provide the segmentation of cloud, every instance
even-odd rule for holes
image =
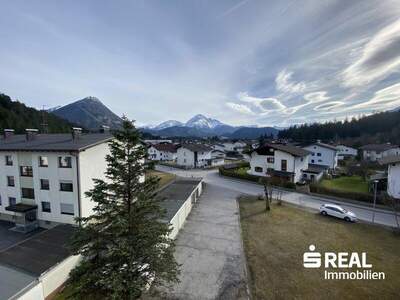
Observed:
[[[317,103],[326,101],[330,99],[329,95],[328,97],[326,91],[319,91],[310,93],[304,95],[304,99],[308,101],[308,103]]]
[[[249,0],[246,0],[242,1],[234,5],[222,13],[219,17],[220,18],[221,18],[225,17],[229,15],[238,9],[242,6],[246,4],[246,3],[250,1]]]
[[[288,93],[298,93],[302,92],[306,89],[306,85],[305,82],[296,82],[292,80],[292,78],[293,72],[290,72],[285,69],[281,71],[280,71],[277,76],[275,80],[276,85],[276,89],[281,92]]]
[[[247,106],[243,104],[240,104],[229,102],[225,104],[230,108],[240,113],[245,114],[254,114],[254,112]]]
[[[373,109],[383,109],[381,110],[395,108],[400,106],[400,83],[392,85],[375,92],[374,97],[368,101],[358,104],[349,107],[349,110],[364,108]]]
[[[349,87],[362,86],[370,83],[373,81],[380,81],[399,69],[400,63],[400,19],[395,22],[385,27],[372,37],[362,50],[361,57],[346,69],[342,73],[344,86]]]
[[[341,106],[344,105],[344,102],[338,101],[332,101],[330,102],[321,104],[315,107],[314,108],[315,111],[331,111],[333,109]]]
[[[280,111],[286,108],[287,107],[278,100],[279,99],[273,98],[261,98],[250,96],[246,93],[239,93],[238,97],[240,101],[249,103],[253,105],[259,109],[263,112]]]

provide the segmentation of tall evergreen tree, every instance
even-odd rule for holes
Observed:
[[[76,299],[87,299],[91,297],[105,299],[134,299],[139,298],[149,282],[156,286],[165,285],[169,283],[178,281],[179,267],[174,258],[174,243],[168,236],[171,230],[169,224],[163,221],[164,211],[160,206],[160,200],[156,197],[157,179],[148,177],[144,182],[144,168],[143,161],[146,155],[146,149],[140,144],[140,134],[130,121],[124,119],[122,129],[115,132],[115,137],[110,143],[110,153],[106,158],[107,162],[106,181],[95,179],[95,187],[86,194],[95,202],[94,214],[88,217],[78,219],[80,225],[71,244],[74,254],[79,254],[83,256],[83,260],[72,272],[68,283],[70,287],[70,297]]]

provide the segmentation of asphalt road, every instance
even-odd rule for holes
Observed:
[[[217,170],[184,170],[163,166],[157,165],[156,168],[161,171],[172,173],[182,177],[202,177],[206,183],[224,188],[233,191],[245,194],[254,195],[258,195],[263,194],[263,187],[254,183],[229,178],[219,175]],[[303,194],[295,192],[283,191],[282,196],[283,201],[318,210],[321,205],[325,203],[335,203],[340,205],[344,208],[352,211],[357,215],[358,219],[367,222],[372,222],[372,219],[374,211],[372,208],[331,199]],[[387,210],[377,209],[375,211],[375,223],[377,224],[396,227],[396,221],[393,212]]]

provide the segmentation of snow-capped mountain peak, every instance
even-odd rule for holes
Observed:
[[[175,126],[181,126],[185,125],[181,122],[174,120],[170,120],[163,122],[156,126],[151,129],[160,130],[167,128]]]
[[[209,118],[201,114],[197,114],[188,121],[187,121],[185,125],[188,127],[203,128],[214,128],[220,125],[224,125],[223,123],[215,119]]]

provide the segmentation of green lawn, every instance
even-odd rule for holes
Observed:
[[[273,204],[270,212],[265,213],[265,202],[257,200],[253,197],[239,198],[242,233],[249,272],[249,284],[253,299],[397,299],[400,294],[400,235],[386,228],[359,223],[348,223],[341,220],[322,216],[316,213],[304,210],[285,203],[280,206]],[[303,264],[303,255],[313,243],[319,252],[367,252],[367,261],[373,265],[373,271],[385,272],[386,280],[327,280],[323,279],[324,269],[304,269]]]
[[[362,177],[358,176],[343,176],[338,178],[337,178],[329,180],[330,179],[325,179],[320,182],[321,186],[328,188],[333,189],[350,192],[367,193],[368,193],[368,185],[366,181],[364,181]]]

